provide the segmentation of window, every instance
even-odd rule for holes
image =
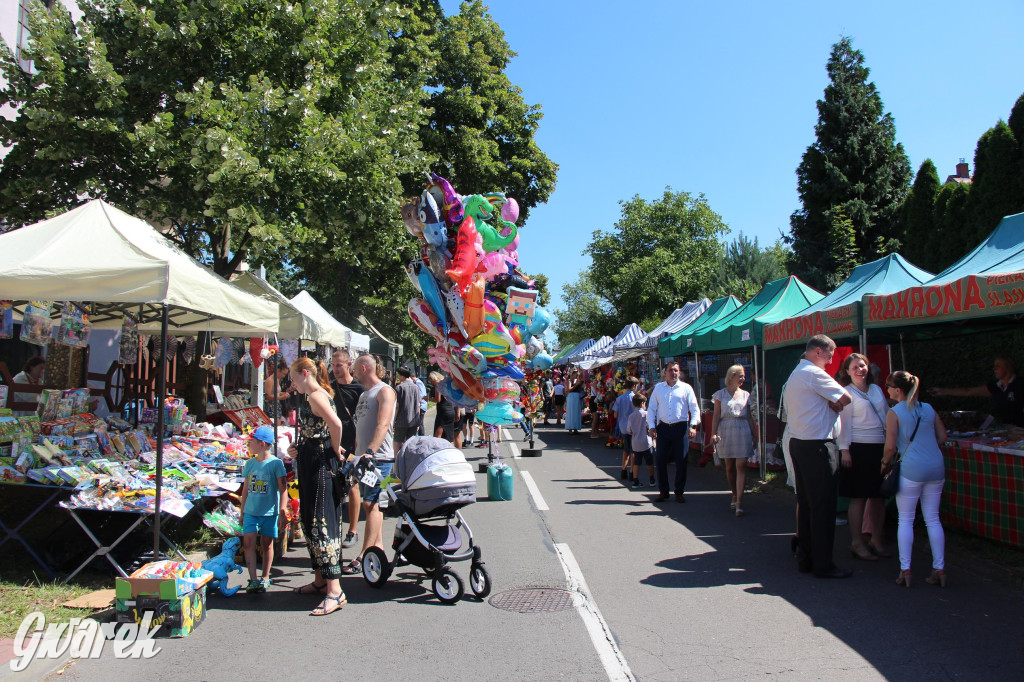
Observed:
[[[27,50],[31,34],[29,26],[30,8],[30,2],[33,0],[19,0],[18,27],[16,57],[22,69],[28,72],[33,70],[32,62],[23,55],[24,51]],[[48,8],[52,6],[53,0],[42,0],[42,4]]]

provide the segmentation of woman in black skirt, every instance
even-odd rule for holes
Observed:
[[[434,386],[436,405],[436,414],[435,418],[433,436],[439,438],[443,438],[454,444],[455,436],[456,410],[452,403],[438,390],[438,386],[444,379],[444,375],[439,372],[430,372],[429,379]]]
[[[841,467],[839,473],[839,495],[850,498],[848,516],[851,535],[851,554],[856,558],[871,561],[892,555],[885,549],[883,536],[885,507],[884,500],[878,493],[882,478],[881,465],[885,441],[885,428],[888,405],[880,387],[870,382],[869,360],[863,355],[855,352],[845,359],[838,375],[839,383],[845,385],[853,401],[840,412],[841,428],[838,443],[841,455]],[[862,529],[865,516],[870,520],[871,544],[865,545],[862,538]]]
[[[315,363],[308,358],[300,358],[290,366],[292,386],[305,398],[299,406],[298,444],[289,450],[296,460],[300,500],[300,519],[315,574],[313,582],[294,590],[300,594],[323,594],[323,600],[310,614],[323,617],[340,609],[348,602],[339,584],[342,573],[342,543],[339,512],[343,494],[343,479],[339,472],[344,457],[340,445],[342,427],[334,406],[327,367],[321,362]]]

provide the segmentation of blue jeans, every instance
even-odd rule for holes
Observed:
[[[364,503],[374,504],[379,502],[382,491],[380,483],[372,488],[362,483],[359,484],[361,498]],[[392,470],[394,461],[378,461],[376,464],[376,470],[382,480],[388,477]]]
[[[667,473],[668,457],[673,456],[675,464],[675,493],[678,498],[684,494],[687,477],[687,458],[689,445],[688,422],[683,421],[675,424],[670,424],[659,422],[656,427],[657,438],[656,451],[656,461],[658,476],[659,493],[666,497],[669,493],[668,475]]]

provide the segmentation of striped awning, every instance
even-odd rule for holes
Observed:
[[[643,338],[638,341],[631,347],[635,348],[639,347],[651,349],[657,348],[658,342],[661,338],[675,333],[681,330],[706,311],[711,304],[708,298],[695,302],[688,302],[681,308],[675,310],[662,323]]]

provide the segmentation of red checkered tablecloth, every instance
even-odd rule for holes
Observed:
[[[943,503],[943,517],[945,522],[978,535],[1005,543],[1018,548],[1024,548],[1024,457],[994,452],[989,452],[954,446],[943,446],[947,475]]]

